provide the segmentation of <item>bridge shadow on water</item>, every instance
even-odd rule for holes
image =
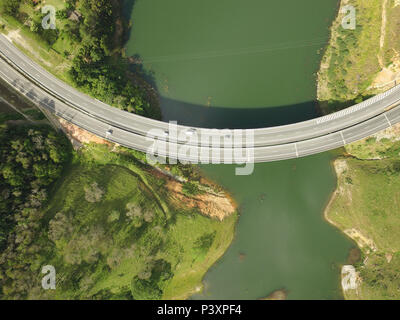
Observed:
[[[245,107],[239,108],[212,106],[208,106],[190,103],[164,97],[161,96],[157,83],[154,71],[148,70],[141,64],[131,63],[127,62],[127,66],[128,70],[139,75],[149,83],[157,92],[159,96],[163,121],[177,121],[178,124],[197,127],[214,128],[221,129],[225,128],[236,129],[244,129],[259,128],[283,125],[299,122],[315,118],[321,115],[317,101],[309,101],[302,103],[288,105],[268,107],[261,106],[254,108]],[[124,18],[128,24],[130,20],[130,15],[138,0],[126,0],[124,3]],[[133,22],[130,26],[125,35],[125,45],[132,36],[135,25]],[[138,53],[131,56],[139,62],[143,59]]]
[[[128,61],[127,66],[128,70],[139,75],[149,83],[157,92],[159,96],[163,122],[176,121],[180,124],[189,126],[221,129],[225,128],[236,129],[244,129],[259,128],[283,125],[299,122],[315,118],[321,115],[320,110],[316,101],[309,101],[302,103],[288,105],[268,107],[263,106],[254,108],[245,107],[239,108],[212,106],[208,106],[190,103],[168,98],[161,96],[157,83],[154,71],[148,70],[141,64],[129,63]],[[126,0],[124,4],[124,19],[129,22],[131,13],[138,0]],[[131,38],[135,24],[133,23],[127,31],[125,35],[125,44],[127,44],[127,40]],[[131,56],[139,62],[143,59],[138,53]]]
[[[161,97],[160,101],[162,111],[163,121],[177,121],[178,124],[197,127],[215,128],[220,129],[226,128],[235,129],[245,129],[269,127],[290,124],[315,118],[320,115],[317,102],[313,101],[291,105],[271,107],[249,108],[231,108],[199,105]]]

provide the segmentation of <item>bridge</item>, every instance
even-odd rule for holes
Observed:
[[[177,125],[177,134],[170,134],[170,124],[123,111],[110,106],[79,91],[60,80],[34,62],[20,51],[4,36],[0,34],[0,78],[31,101],[56,115],[79,127],[107,140],[135,150],[146,152],[157,142],[162,141],[168,146],[164,157],[172,154],[167,150],[175,150],[182,145],[191,145],[193,153],[180,156],[180,160],[198,162],[198,158],[192,154],[211,154],[210,158],[220,150],[222,155],[227,150],[226,146],[215,147],[210,141],[198,141],[189,138],[194,132],[198,135],[229,139],[225,130],[189,127],[182,125]],[[251,155],[251,162],[268,162],[302,157],[338,148],[350,143],[367,137],[400,122],[400,85],[344,110],[321,117],[288,125],[264,128],[240,130],[244,139],[232,139],[232,147],[227,148],[244,147]],[[251,135],[255,140],[250,147],[245,144],[245,137]],[[234,136],[238,130],[230,130]],[[215,161],[225,163],[223,158]]]

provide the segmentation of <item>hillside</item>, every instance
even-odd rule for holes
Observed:
[[[355,103],[360,102],[366,98],[388,89],[394,85],[396,79],[400,81],[400,46],[398,29],[400,22],[400,3],[395,0],[373,0],[369,1],[359,0],[341,0],[338,16],[331,29],[331,39],[323,57],[320,70],[318,74],[318,100],[324,113],[329,113],[346,107]],[[342,13],[342,9],[349,5],[356,9],[356,30],[342,28],[342,21],[349,12]]]
[[[160,119],[161,115],[155,90],[143,79],[147,76],[123,55],[123,46],[130,27],[122,18],[123,6],[123,0],[67,0],[28,1],[18,0],[0,0],[0,31],[22,51],[43,67],[64,81],[84,92],[106,103],[123,110],[153,118]],[[51,6],[56,10],[55,17],[55,28],[44,29],[41,24],[48,13],[41,13],[44,6]]]
[[[357,289],[344,292],[346,299],[400,299],[400,278],[398,274],[400,263],[400,225],[398,200],[400,192],[400,125],[396,126],[363,140],[346,146],[341,156],[335,160],[334,165],[338,177],[337,188],[325,212],[327,219],[356,241],[361,251],[361,257],[355,264],[357,275]],[[398,29],[400,21],[400,6],[397,0],[373,0],[369,1],[357,0],[343,0],[340,6],[353,5],[356,9],[357,24],[355,30],[345,30],[340,26],[344,14],[339,14],[332,28],[332,37],[323,59],[318,77],[318,95],[322,109],[326,114],[335,111],[392,87],[400,76]]]
[[[6,299],[184,299],[201,289],[203,275],[222,255],[231,243],[237,218],[235,206],[224,190],[206,181],[193,167],[185,166],[155,168],[142,163],[140,153],[108,144],[85,143],[77,152],[71,149],[67,140],[44,124],[37,124],[21,119],[20,114],[8,110],[1,126],[0,204],[1,215],[0,230],[0,297]],[[42,290],[41,283],[43,275],[41,271],[44,265],[53,265],[56,271],[56,290]]]

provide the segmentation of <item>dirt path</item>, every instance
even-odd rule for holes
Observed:
[[[379,66],[381,67],[381,71],[377,75],[372,84],[367,90],[374,88],[374,89],[385,90],[391,87],[396,83],[395,81],[400,79],[400,54],[396,52],[391,61],[392,62],[388,67],[386,65],[388,61],[385,61],[385,51],[386,33],[388,25],[388,9],[389,4],[388,0],[382,0],[382,22],[380,36],[380,46],[379,51],[377,55]],[[400,5],[400,0],[398,0],[399,2],[395,4],[395,6]]]
[[[37,50],[44,50],[40,46],[36,49],[30,45],[28,41],[22,36],[19,27],[18,29],[12,30],[7,33],[9,34],[4,34],[4,35],[9,41],[15,45],[19,46],[33,55],[35,59],[39,61],[41,63],[49,67],[52,67],[52,64],[47,61],[41,57]],[[58,67],[60,66],[55,66]]]
[[[387,6],[388,0],[383,0],[382,5],[382,23],[381,27],[380,44],[380,50],[378,56],[379,63],[382,69],[383,68],[385,67],[383,55],[383,50],[385,42],[386,31],[387,19]]]

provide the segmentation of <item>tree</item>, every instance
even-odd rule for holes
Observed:
[[[137,300],[159,300],[162,296],[162,291],[158,286],[158,285],[151,280],[149,280],[141,279],[137,276],[133,278],[131,285],[131,291],[134,299]]]
[[[4,13],[15,17],[17,15],[21,2],[21,0],[7,0],[3,5]]]
[[[86,187],[84,188],[85,192],[85,200],[91,203],[95,203],[100,201],[104,193],[104,191],[98,186],[97,182],[93,182],[89,187]]]

